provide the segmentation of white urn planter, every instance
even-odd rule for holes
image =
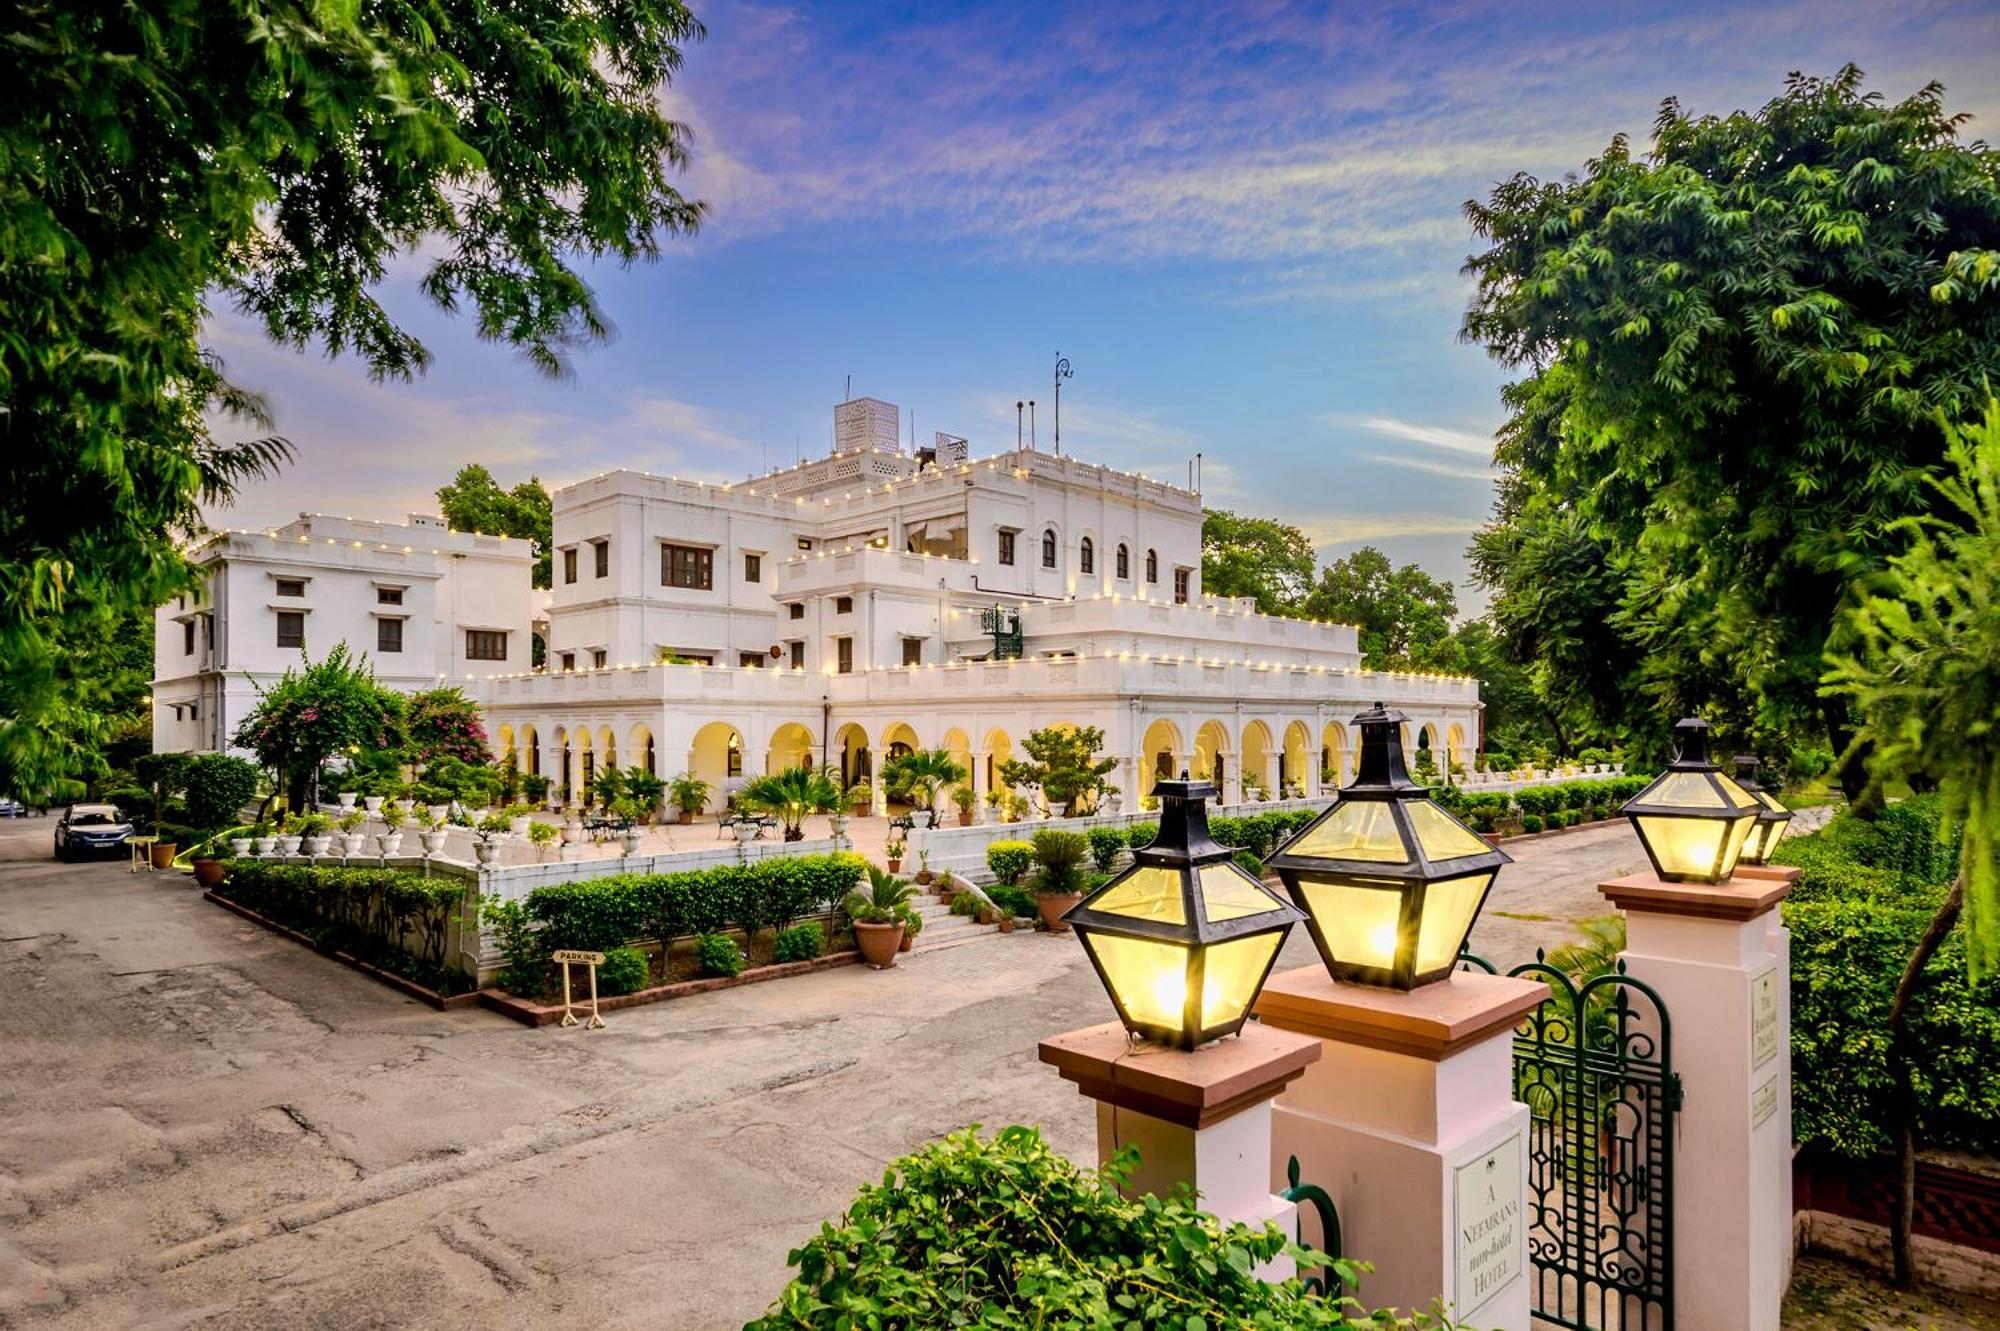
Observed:
[[[268,857],[274,852],[277,841],[276,837],[267,836],[253,838],[253,846],[254,854],[260,857]]]
[[[559,834],[562,845],[567,846],[575,844],[580,833],[580,829],[574,824],[566,821],[559,828]]]
[[[753,841],[760,829],[756,823],[740,822],[735,824],[733,829],[740,845],[746,845]]]
[[[327,835],[312,836],[304,839],[304,848],[307,855],[316,858],[327,854],[331,841],[331,837]]]
[[[508,829],[510,834],[518,838],[526,836],[531,822],[531,817],[527,815],[509,818]]]
[[[229,844],[232,856],[236,858],[244,858],[249,854],[253,839],[245,837],[230,838]]]
[[[629,857],[637,853],[642,834],[639,828],[627,828],[619,833],[619,839],[624,855]]]
[[[278,851],[281,856],[289,857],[298,854],[302,837],[295,835],[281,835],[276,838]]]
[[[449,805],[433,805],[428,807],[428,812],[433,822],[443,822],[449,813]]]
[[[340,792],[337,797],[341,809],[350,811],[354,808],[358,798],[358,792]]]
[[[379,816],[384,804],[384,797],[371,795],[363,797],[362,803],[365,810],[371,817]]]
[[[346,858],[351,858],[362,854],[367,838],[364,834],[357,832],[350,832],[341,834],[342,854]]]
[[[399,852],[404,835],[400,831],[392,830],[377,835],[377,842],[383,857],[393,856]]]
[[[420,840],[425,856],[433,856],[437,854],[443,849],[448,835],[445,831],[425,831],[420,834]]]
[[[836,838],[844,837],[847,832],[849,820],[848,815],[836,812],[830,816],[832,835]]]
[[[495,841],[487,838],[475,839],[474,847],[475,855],[478,863],[483,866],[492,864],[496,858],[499,847]]]

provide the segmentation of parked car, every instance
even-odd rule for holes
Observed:
[[[54,832],[54,853],[59,860],[70,861],[82,856],[101,854],[122,850],[135,829],[116,806],[108,804],[75,804],[67,807],[60,816]]]
[[[24,817],[27,811],[21,802],[12,798],[0,797],[0,817]]]

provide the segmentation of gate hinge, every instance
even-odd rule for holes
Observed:
[[[1679,1074],[1669,1074],[1666,1086],[1666,1103],[1669,1111],[1677,1113],[1683,1108],[1684,1098],[1682,1080]]]

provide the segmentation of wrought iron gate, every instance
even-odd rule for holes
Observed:
[[[1538,958],[1507,973],[1548,982],[1553,996],[1522,1021],[1514,1036],[1515,1097],[1530,1108],[1528,1240],[1533,1269],[1531,1302],[1539,1319],[1579,1331],[1671,1331],[1673,1298],[1672,1207],[1672,1136],[1681,1098],[1679,1077],[1672,1071],[1669,1015],[1657,992],[1619,967],[1579,984]],[[1493,965],[1469,953],[1462,960],[1493,973]]]

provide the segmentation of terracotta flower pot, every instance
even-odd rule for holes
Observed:
[[[223,861],[211,858],[200,858],[193,861],[194,878],[202,887],[213,887],[220,884],[226,875]]]
[[[680,810],[677,814],[677,820],[680,825],[691,825],[694,820],[694,813],[690,810]]]
[[[902,861],[900,858],[891,858],[887,860],[887,870],[892,874],[899,872]]]
[[[968,827],[973,825],[974,814],[970,811],[961,811],[959,814],[959,825],[962,827]]]
[[[900,942],[898,950],[906,953],[912,951],[915,939],[915,936],[905,931]]]
[[[1060,917],[1082,899],[1079,892],[1063,893],[1046,893],[1038,895],[1037,904],[1041,919],[1049,931],[1066,932],[1070,928]]]
[[[172,867],[172,862],[178,850],[177,844],[170,841],[162,841],[152,845],[150,849],[151,864],[154,869],[167,869]]]
[[[862,955],[864,962],[874,969],[884,969],[895,965],[904,930],[901,922],[885,923],[871,923],[858,921],[853,924],[858,949]]]
[[[1014,918],[1010,916],[1001,916],[998,922],[999,928],[1001,933],[1010,933],[1014,931],[1016,927],[1016,922]]]

